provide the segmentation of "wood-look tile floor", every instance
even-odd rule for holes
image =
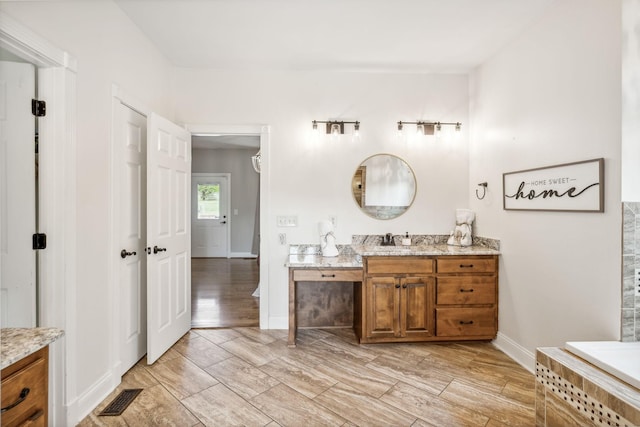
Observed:
[[[234,258],[230,259],[222,258],[192,258],[192,327],[226,327],[259,326],[259,299],[251,295],[259,284],[259,268],[256,259]]]
[[[489,343],[430,343],[358,345],[351,329],[300,329],[297,348],[288,348],[286,344],[287,333],[283,330],[261,330],[257,328],[192,329],[153,365],[147,366],[144,359],[124,375],[122,385],[81,422],[80,426],[318,426],[489,426],[534,426],[534,411],[535,377]],[[120,417],[102,417],[96,416],[121,390],[128,388],[145,388]]]

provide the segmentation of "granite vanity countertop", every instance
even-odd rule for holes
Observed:
[[[64,335],[64,331],[57,328],[2,328],[0,336],[0,370],[50,344]]]
[[[475,245],[466,247],[452,246],[445,244],[426,244],[422,245],[402,246],[343,245],[345,246],[338,246],[340,255],[336,257],[323,257],[313,245],[292,245],[290,249],[289,258],[284,266],[292,268],[362,268],[362,256],[454,256],[477,255],[500,255],[500,251],[483,246]]]
[[[346,254],[341,254],[336,257],[324,257],[320,254],[290,254],[288,260],[285,264],[286,267],[297,268],[362,268],[362,257],[354,253],[348,253]]]
[[[455,246],[444,244],[427,244],[429,245],[395,246],[380,246],[352,245],[352,248],[355,253],[362,256],[448,256],[481,255],[499,255],[500,251],[483,246],[475,245],[465,247],[459,246]]]

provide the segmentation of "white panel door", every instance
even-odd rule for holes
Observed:
[[[35,74],[33,65],[20,63],[0,62],[0,247],[1,251],[0,314],[0,327],[36,327],[36,257],[32,245],[32,236],[35,232],[36,221],[35,190],[35,119],[31,112],[31,101],[35,96]]]
[[[193,173],[191,183],[191,190],[192,204],[191,211],[192,233],[192,257],[228,257],[229,222],[228,218],[229,212],[229,174],[215,174]]]
[[[119,278],[121,345],[120,351],[121,363],[121,374],[125,373],[145,355],[147,343],[147,302],[146,283],[147,279],[146,228],[146,187],[147,183],[146,170],[147,140],[146,117],[122,104],[118,104],[118,123],[116,139],[119,167],[119,231],[120,251]]]
[[[191,328],[191,295],[190,220],[191,136],[188,131],[151,112],[148,118],[147,171],[147,307],[148,313],[147,334],[147,360],[149,364],[153,363],[183,335]]]

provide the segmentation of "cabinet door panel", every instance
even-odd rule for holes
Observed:
[[[433,278],[427,277],[410,277],[401,279],[402,294],[401,313],[401,326],[402,336],[420,335],[431,336],[433,328],[433,311],[432,307],[433,283]]]
[[[398,283],[396,279],[392,277],[377,277],[367,279],[366,283],[367,289],[367,336],[372,337],[394,337],[399,328],[398,309],[399,311],[399,293],[400,289],[395,287]]]

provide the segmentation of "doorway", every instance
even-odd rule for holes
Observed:
[[[221,129],[214,133],[192,133],[193,164],[192,193],[193,216],[192,229],[192,327],[219,327],[258,326],[260,322],[260,301],[258,289],[260,280],[260,267],[258,263],[260,224],[260,177],[252,159],[260,149],[262,133],[240,132]],[[225,230],[229,238],[226,252],[221,248]],[[219,206],[220,212],[204,212],[212,204],[216,210]],[[223,196],[225,183],[228,189],[228,197]],[[209,191],[209,196],[198,190]],[[219,196],[216,189],[221,188]]]

